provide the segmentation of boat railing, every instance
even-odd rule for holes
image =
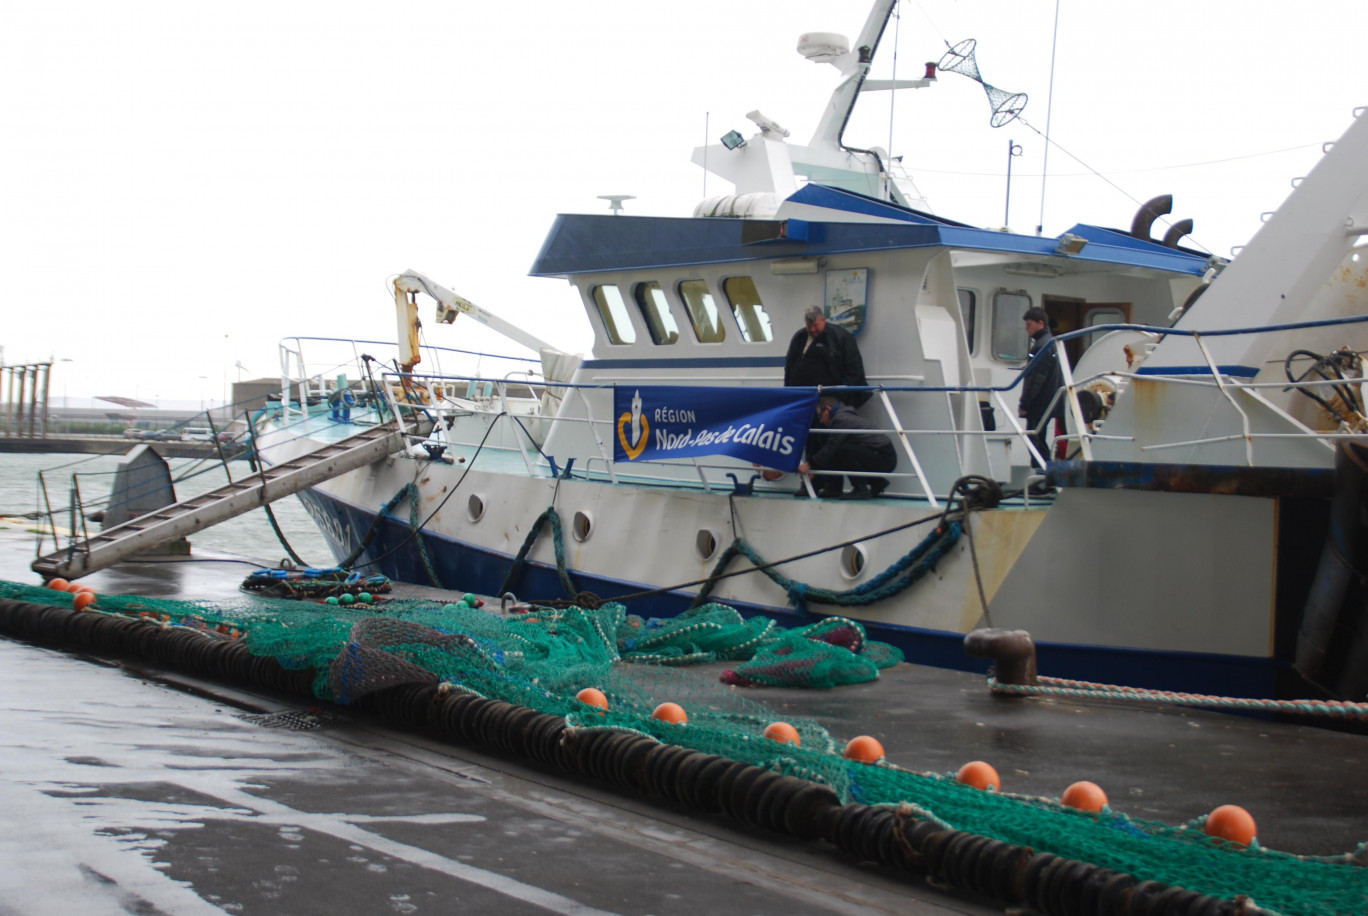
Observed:
[[[1054,338],[1065,385],[1055,394],[1072,421],[1063,439],[1069,450],[1090,461],[1098,443],[1125,441],[1143,453],[1244,440],[1246,464],[1255,462],[1253,442],[1263,439],[1300,438],[1318,441],[1331,450],[1335,440],[1355,433],[1312,429],[1272,403],[1271,393],[1362,385],[1362,378],[1256,381],[1223,373],[1202,338],[1275,333],[1368,322],[1368,315],[1276,326],[1201,332],[1124,323],[1089,327]],[[559,475],[575,460],[582,474],[616,483],[619,479],[707,489],[738,487],[749,470],[745,462],[729,459],[662,461],[632,465],[629,473],[613,458],[613,418],[596,415],[595,405],[616,386],[611,383],[548,382],[524,368],[499,375],[382,372],[378,391],[415,441],[437,435],[454,446],[518,453],[530,473]],[[1029,429],[1017,414],[1011,393],[1021,384],[1022,372],[1007,384],[996,386],[927,386],[921,378],[876,378],[877,385],[824,388],[830,393],[858,390],[873,393],[888,423],[866,431],[891,435],[903,459],[899,471],[886,475],[911,482],[900,491],[935,502],[962,473],[982,472],[965,448],[976,437],[1014,454],[992,468],[998,479],[1011,479],[1014,467],[1024,469],[1030,457],[1040,466],[1051,456],[1037,453],[1031,436],[1043,432],[1048,419]],[[1171,441],[1136,442],[1133,431],[1118,435],[1085,413],[1078,394],[1101,381],[1119,391],[1140,378],[1147,383],[1209,388],[1235,419],[1235,430],[1223,429],[1201,438],[1176,437]],[[1140,331],[1158,340],[1167,334],[1193,337],[1205,363],[1205,374],[1188,367],[1173,375],[1110,369],[1076,378],[1063,351],[1070,339],[1115,331]],[[553,388],[562,404],[553,421],[560,426],[584,425],[588,435],[557,440],[578,442],[575,456],[542,453],[541,440],[551,419],[536,407]],[[955,396],[988,400],[1001,420],[998,429],[984,430],[967,411],[955,421]],[[928,397],[942,399],[938,413],[928,414],[947,421],[938,425],[906,422],[903,412],[918,411]],[[1257,428],[1249,415],[1255,405],[1284,421],[1277,431]],[[772,384],[776,380],[709,375],[707,384]],[[303,372],[303,338],[294,338],[296,380],[320,377]],[[475,426],[440,428],[456,414],[483,417]],[[954,450],[938,449],[933,464],[927,465],[929,444],[948,437]],[[358,359],[373,342],[350,342]],[[300,387],[303,404],[315,389]],[[770,481],[752,482],[757,489],[766,489]],[[645,384],[675,380],[654,377]],[[817,428],[814,437],[830,434]],[[425,397],[410,396],[420,389]]]
[[[349,386],[356,382],[361,384],[363,393],[382,396],[376,377],[386,373],[397,374],[396,356],[398,349],[394,341],[371,340],[314,336],[293,336],[284,338],[279,343],[281,378],[281,407],[286,421],[291,420],[291,413],[326,399],[337,390],[337,375],[345,375]],[[475,378],[483,379],[482,366],[490,363],[496,372],[534,371],[525,367],[540,367],[540,360],[536,358],[422,344],[419,349],[420,365],[437,367],[433,373],[421,373],[437,379],[445,375],[441,367],[444,360],[475,364]]]
[[[1363,375],[1293,380],[1257,381],[1222,371],[1206,342],[1208,338],[1278,334],[1368,323],[1368,314],[1260,327],[1200,331],[1129,324],[1101,325],[1055,336],[1056,353],[1065,384],[1055,395],[1040,424],[1046,424],[1061,401],[1070,415],[1072,432],[1062,438],[1076,446],[1084,461],[1094,460],[1094,443],[1114,441],[1130,442],[1141,453],[1178,449],[1197,449],[1234,442],[1243,443],[1243,463],[1248,466],[1256,465],[1255,444],[1260,441],[1301,440],[1317,443],[1330,456],[1341,438],[1361,438],[1368,429],[1368,420],[1363,413]],[[1105,425],[1087,419],[1078,394],[1100,382],[1129,386],[1137,381],[1176,388],[1203,389],[1220,397],[1238,423],[1239,431],[1166,441],[1137,442],[1134,435],[1112,435],[1098,431]],[[1160,337],[1181,335],[1192,339],[1205,366],[1205,373],[1194,373],[1190,367],[1170,374],[1124,370],[1105,371],[1080,379],[1074,378],[1063,348],[1070,339],[1112,330],[1139,331]],[[1325,388],[1337,396],[1355,388],[1357,404],[1344,404],[1346,411],[1353,414],[1333,430],[1311,428],[1268,397],[1266,393],[1285,394],[1289,392],[1313,393]],[[1254,407],[1281,419],[1279,430],[1256,429],[1250,413]],[[1293,350],[1288,356],[1310,359],[1317,354]]]

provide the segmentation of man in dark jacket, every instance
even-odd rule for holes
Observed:
[[[816,429],[833,430],[830,434],[810,437],[811,458],[800,464],[798,470],[805,474],[813,470],[831,470],[877,474],[891,472],[896,465],[896,454],[893,445],[885,434],[854,431],[867,430],[870,425],[849,406],[833,396],[827,395],[818,400]],[[851,476],[852,491],[842,495],[844,474],[837,474],[815,475],[811,482],[819,497],[839,497],[847,499],[868,499],[878,496],[890,483],[885,477]]]
[[[784,378],[784,386],[863,386],[867,384],[859,348],[853,336],[843,328],[827,321],[821,306],[810,306],[804,313],[805,327],[794,334],[787,351]],[[870,399],[871,393],[866,391],[840,392],[838,398],[856,408]]]
[[[1048,425],[1041,424],[1055,394],[1064,382],[1046,312],[1042,308],[1032,307],[1022,316],[1030,339],[1028,358],[1032,360],[1024,371],[1018,414],[1024,418],[1028,432],[1040,427],[1038,432],[1031,432],[1030,437],[1041,457],[1048,460]],[[1050,414],[1050,420],[1063,416],[1061,399]],[[1033,467],[1041,467],[1033,454],[1030,459]],[[1036,354],[1045,351],[1039,360],[1034,360]]]

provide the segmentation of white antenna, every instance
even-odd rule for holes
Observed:
[[[619,215],[623,210],[622,202],[626,200],[636,199],[634,195],[598,195],[598,198],[609,201],[610,210],[616,215]]]

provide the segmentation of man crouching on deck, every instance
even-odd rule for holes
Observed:
[[[868,429],[868,423],[860,418],[852,408],[834,396],[824,395],[819,399],[816,416],[818,429],[849,430],[820,436],[812,447],[810,459],[798,466],[799,472],[806,474],[813,470],[834,470],[873,473],[889,473],[896,467],[896,452],[888,437],[880,433],[853,431]],[[851,476],[852,491],[843,495],[843,474],[813,476],[811,484],[821,498],[868,499],[878,496],[890,482],[884,477]]]

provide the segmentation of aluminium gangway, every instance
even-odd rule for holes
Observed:
[[[370,464],[404,448],[404,437],[394,420],[384,424],[364,428],[350,436],[269,468],[262,466],[259,472],[200,496],[193,497],[138,516],[84,540],[77,540],[68,546],[35,559],[30,567],[46,580],[57,577],[76,578],[104,568],[335,477]]]

